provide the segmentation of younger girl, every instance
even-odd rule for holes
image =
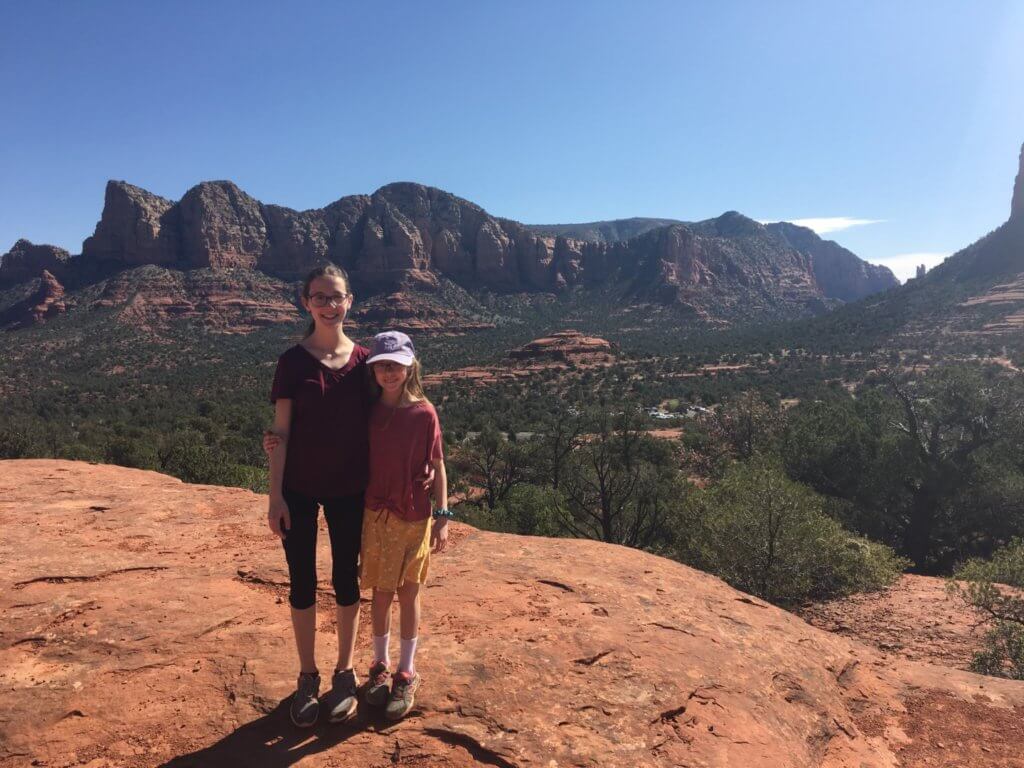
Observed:
[[[423,394],[420,365],[412,342],[406,334],[392,331],[376,335],[367,362],[372,372],[371,387],[377,398],[370,415],[370,473],[363,519],[360,574],[362,587],[373,589],[372,611],[374,659],[363,695],[368,704],[385,707],[385,716],[390,720],[400,720],[413,706],[415,694],[421,682],[414,663],[420,616],[420,589],[426,578],[431,550],[438,552],[445,550],[448,534],[447,483],[439,421],[435,409]],[[390,667],[389,642],[392,601],[397,592],[400,604],[400,661],[389,692]],[[414,479],[426,461],[435,469],[433,488],[435,507],[432,513],[428,490]]]

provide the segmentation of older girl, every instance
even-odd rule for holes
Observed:
[[[368,398],[365,381],[368,350],[346,337],[343,324],[353,300],[347,276],[342,268],[330,264],[311,272],[303,283],[301,300],[312,319],[305,338],[280,356],[271,392],[275,413],[272,431],[278,440],[270,439],[270,494],[267,525],[282,540],[289,571],[291,616],[300,665],[297,689],[289,709],[296,726],[311,727],[318,719],[320,678],[315,659],[316,603],[316,548],[319,506],[323,506],[331,542],[333,583],[337,608],[338,653],[330,694],[325,699],[331,722],[344,720],[355,714],[357,681],[352,662],[359,612],[358,561],[368,469]]]

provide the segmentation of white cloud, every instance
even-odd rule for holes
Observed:
[[[795,219],[787,220],[793,224],[809,228],[819,235],[840,231],[854,227],[885,222],[882,220],[875,220],[842,216],[838,217],[826,217]]]
[[[905,282],[906,280],[915,276],[917,266],[923,264],[929,270],[943,261],[949,256],[950,252],[918,252],[912,253],[898,254],[890,257],[875,259],[871,262],[889,267],[901,282]]]

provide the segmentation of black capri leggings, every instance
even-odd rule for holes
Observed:
[[[322,504],[329,531],[332,555],[332,580],[337,604],[343,606],[355,605],[359,600],[358,559],[360,551],[364,500],[362,494],[330,499],[314,499],[284,489],[283,495],[289,509],[291,523],[283,542],[290,578],[289,604],[299,610],[315,605],[317,580],[316,553],[318,522],[318,507]]]

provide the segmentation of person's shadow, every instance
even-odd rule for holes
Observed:
[[[291,697],[289,696],[263,717],[241,726],[211,746],[171,759],[159,768],[203,768],[208,767],[285,768],[308,756],[328,750],[344,742],[352,736],[364,730],[385,731],[393,729],[397,724],[385,721],[380,712],[360,703],[357,716],[345,723],[334,724],[324,721],[311,728],[298,728],[291,723],[288,713]],[[414,710],[408,714],[414,716],[418,713]]]

